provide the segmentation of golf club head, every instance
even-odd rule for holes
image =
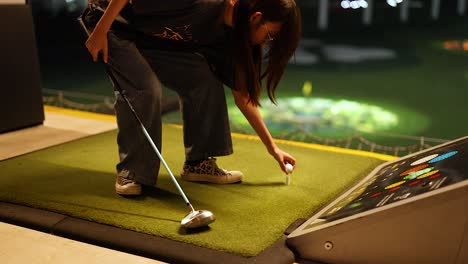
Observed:
[[[181,221],[181,226],[185,227],[186,228],[196,228],[209,225],[211,223],[215,221],[215,217],[213,213],[209,211],[205,210],[198,210],[196,211],[192,211],[185,217]]]

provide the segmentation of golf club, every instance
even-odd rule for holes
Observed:
[[[191,209],[190,213],[185,216],[181,221],[181,226],[187,228],[195,228],[199,227],[206,226],[215,221],[215,217],[213,213],[209,211],[205,210],[195,210],[177,181],[175,177],[156,146],[153,141],[139,117],[128,99],[124,90],[122,90],[110,68],[111,67],[104,62],[105,69],[111,80],[121,96],[128,106],[133,115],[139,124],[141,128],[143,133],[151,146],[154,150],[167,171],[178,190],[182,196],[186,204]],[[78,19],[80,24],[83,28],[89,37],[90,33],[82,18],[81,17]]]

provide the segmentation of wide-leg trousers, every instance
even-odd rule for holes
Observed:
[[[196,52],[165,50],[154,48],[141,48],[132,41],[119,37],[111,31],[108,35],[109,51],[108,65],[115,76],[117,83],[113,85],[116,94],[115,109],[118,127],[118,134],[117,141],[120,160],[116,167],[118,175],[134,180],[145,185],[155,185],[160,167],[160,161],[143,134],[139,125],[126,104],[118,92],[117,85],[123,90],[158,148],[164,157],[162,146],[162,130],[161,113],[162,85],[177,92],[179,96],[180,104],[183,120],[183,135],[186,160],[201,160],[209,157],[229,155],[233,153],[224,86],[211,70],[208,61],[200,54]]]

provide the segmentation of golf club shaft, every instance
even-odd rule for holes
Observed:
[[[178,190],[182,196],[187,205],[193,209],[190,202],[183,191],[176,179],[157,147],[154,143],[151,137],[133,107],[126,95],[124,91],[120,88],[114,75],[111,70],[109,65],[105,64],[105,68],[114,85],[117,89],[119,93],[128,106],[133,115],[139,124],[141,128],[143,133],[150,144],[154,150],[167,171]]]
[[[105,68],[107,73],[111,79],[114,85],[123,99],[126,103],[137,121],[142,129],[143,133],[150,144],[154,150],[167,171],[178,190],[181,195],[186,203],[192,211],[195,211],[193,207],[184,192],[167,164],[161,154],[157,147],[154,143],[151,137],[134,109],[132,105],[128,99],[125,93],[121,88],[118,83],[108,64],[104,63]],[[90,33],[82,18],[81,17],[78,19],[81,26],[89,37]]]

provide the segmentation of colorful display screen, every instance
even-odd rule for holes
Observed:
[[[345,197],[318,218],[322,221],[317,221],[305,228],[310,228],[318,225],[360,213],[425,193],[433,191],[468,179],[468,138],[458,140],[441,147],[426,151],[410,157],[401,159],[386,165],[377,171],[350,194]]]

